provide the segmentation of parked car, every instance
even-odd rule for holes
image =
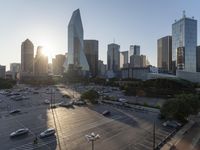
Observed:
[[[40,133],[39,137],[42,138],[43,138],[54,135],[55,133],[55,129],[54,128],[50,128],[44,131],[45,132]]]
[[[177,122],[178,121],[173,121],[175,120],[169,121],[169,120],[165,122],[164,121],[163,126],[168,127],[174,128],[178,128],[182,126],[182,124]]]
[[[9,114],[13,114],[20,113],[22,111],[20,109],[16,109],[11,111],[10,110]]]
[[[24,129],[19,129],[16,131],[11,133],[10,136],[10,137],[14,137],[26,134],[28,134],[29,130],[28,128],[22,128]]]
[[[47,99],[45,99],[44,102],[46,104],[50,104],[50,101]]]
[[[102,114],[102,115],[107,116],[111,114],[111,112],[107,110],[105,110]]]

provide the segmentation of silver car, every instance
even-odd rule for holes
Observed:
[[[38,137],[42,138],[50,136],[55,134],[55,129],[54,128],[50,128],[48,129],[43,132],[39,134],[41,135]]]
[[[10,136],[10,137],[14,137],[26,134],[28,134],[29,130],[28,128],[22,128],[24,129],[19,129],[16,131],[11,133]]]

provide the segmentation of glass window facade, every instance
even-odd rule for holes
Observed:
[[[180,47],[184,47],[185,49],[185,63],[184,70],[190,72],[196,72],[196,55],[197,37],[197,20],[196,20],[189,18],[183,17],[183,18],[173,24],[172,25],[172,61],[175,62],[176,67],[177,65],[177,61],[176,63],[177,57],[177,48]]]

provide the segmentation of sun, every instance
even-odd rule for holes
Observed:
[[[44,48],[42,49],[43,55],[47,56],[49,61],[51,62],[51,61],[55,54],[54,53],[53,49],[47,46],[41,46]]]

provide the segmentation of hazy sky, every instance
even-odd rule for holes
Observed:
[[[141,45],[141,54],[146,54],[151,64],[156,65],[157,63],[157,39],[164,36],[171,34],[171,25],[175,19],[180,19],[182,16],[182,11],[186,10],[186,16],[190,17],[194,16],[194,18],[200,21],[200,0],[0,0],[0,65],[7,65],[7,71],[9,68],[9,64],[13,62],[21,62],[21,42],[28,38],[34,43],[35,48],[40,45],[45,47],[49,51],[48,55],[63,54],[67,51],[67,26],[73,11],[78,8],[80,8],[83,26],[84,28],[84,39],[95,39],[99,40],[99,58],[103,60],[107,64],[107,45],[115,40],[115,42],[121,46],[121,51],[128,50],[131,44]],[[200,35],[198,30],[198,37]],[[200,26],[198,23],[198,29]]]

